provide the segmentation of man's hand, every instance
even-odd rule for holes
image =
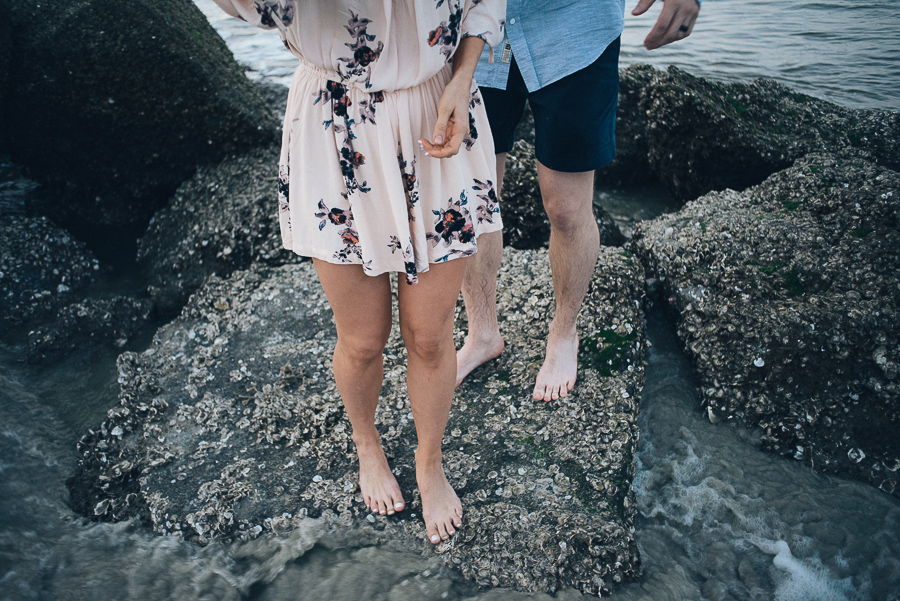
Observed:
[[[644,42],[645,49],[651,50],[682,39],[690,35],[700,10],[700,6],[696,0],[664,0],[663,8],[655,25],[648,35]],[[643,14],[654,4],[655,0],[640,0],[631,15],[638,16]]]

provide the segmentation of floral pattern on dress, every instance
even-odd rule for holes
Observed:
[[[279,166],[279,176],[277,193],[279,210],[280,213],[288,212],[290,208],[289,200],[290,196],[289,191],[289,166],[284,164]]]
[[[476,191],[481,193],[477,197],[484,202],[478,204],[476,211],[476,219],[479,224],[484,223],[494,223],[495,216],[499,216],[500,211],[498,198],[495,191],[493,183],[491,180],[482,181],[478,179],[474,179],[475,184],[472,186]]]
[[[316,218],[321,220],[319,226],[320,231],[324,229],[328,223],[338,226],[348,226],[352,225],[352,214],[349,209],[346,210],[335,207],[329,209],[324,202],[324,199],[320,199],[318,206],[319,210],[315,215]]]
[[[439,47],[447,62],[450,62],[455,51],[459,38],[459,31],[463,10],[459,0],[456,0],[450,10],[449,19],[441,22],[437,27],[429,33],[427,40],[430,47]],[[437,8],[442,4],[438,1]]]
[[[254,0],[254,6],[260,17],[260,25],[267,28],[277,28],[279,21],[283,27],[291,26],[295,13],[295,0]]]
[[[415,222],[415,217],[413,210],[419,199],[418,184],[415,167],[415,159],[409,162],[405,161],[402,150],[398,152],[398,164],[401,171],[401,175],[407,202],[408,218],[410,222]]]
[[[367,33],[368,24],[372,22],[369,18],[361,18],[350,10],[351,18],[345,28],[356,41],[344,44],[353,51],[353,57],[342,57],[337,60],[346,63],[345,68],[340,70],[341,76],[344,80],[361,78],[365,74],[364,84],[366,88],[372,87],[370,81],[371,76],[370,65],[380,57],[384,47],[383,42],[379,41],[375,50],[367,44],[374,41],[377,36]]]
[[[345,119],[346,125],[333,124],[335,133],[344,133],[344,138],[343,143],[339,153],[339,162],[346,188],[348,193],[357,192],[369,192],[370,190],[366,181],[359,183],[356,176],[356,169],[365,164],[366,158],[362,153],[358,152],[353,149],[352,140],[356,138],[352,131],[354,120],[350,119]]]
[[[415,263],[413,259],[412,243],[411,238],[405,249],[400,250],[402,246],[398,236],[392,235],[388,247],[393,255],[399,249],[404,260],[404,264],[407,284],[410,285],[418,283],[417,270]]]
[[[369,98],[359,102],[359,107],[360,123],[364,123],[369,122],[375,125],[376,104],[380,103],[384,101],[384,96],[383,92],[375,92],[369,94]]]
[[[471,151],[478,138],[478,133],[473,112],[470,110],[469,115],[469,132],[463,140],[466,149]],[[474,109],[477,106],[482,104],[481,96],[477,87],[471,94],[469,103],[470,109]]]
[[[329,208],[324,201],[324,199],[320,199],[315,217],[320,220],[319,227],[320,231],[329,225],[340,228],[338,234],[345,246],[334,253],[333,258],[345,263],[355,263],[350,257],[354,256],[362,263],[362,250],[359,244],[359,235],[354,226],[351,208],[343,209],[335,207]]]
[[[408,284],[418,283],[417,266],[427,271],[429,264],[472,255],[476,250],[475,235],[501,227],[494,186],[493,155],[477,135],[487,135],[485,112],[476,93],[470,99],[470,134],[464,141],[468,150],[451,164],[420,158],[414,135],[432,125],[426,114],[437,103],[448,64],[463,37],[501,30],[502,5],[475,0],[430,0],[415,3],[415,19],[406,18],[408,11],[392,10],[392,2],[359,3],[355,0],[326,0],[309,12],[323,18],[301,19],[307,10],[296,0],[216,0],[231,14],[236,13],[264,28],[278,29],[284,46],[302,61],[292,81],[277,181],[278,209],[283,245],[299,254],[335,263],[358,264],[369,276],[392,271],[404,272]],[[412,128],[394,128],[396,117],[408,120]],[[403,222],[400,192],[405,196],[408,220]],[[418,59],[382,61],[387,55]],[[396,167],[389,157],[392,150],[397,158]]]
[[[447,209],[434,210],[433,212],[437,217],[434,228],[435,232],[426,234],[426,238],[432,241],[433,248],[442,243],[446,248],[455,242],[463,244],[469,244],[475,241],[475,232],[473,223],[467,207],[468,201],[464,190],[457,201],[449,200],[449,205]]]
[[[328,80],[324,88],[320,89],[317,93],[313,95],[315,99],[313,104],[317,104],[321,101],[331,101],[333,116],[347,119],[349,115],[349,108],[352,104],[347,93],[347,88],[341,83],[336,81]],[[323,122],[326,129],[332,125],[334,119],[330,119]]]

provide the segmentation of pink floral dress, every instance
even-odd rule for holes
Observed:
[[[460,40],[468,36],[482,37],[491,47],[501,41],[506,0],[214,0],[228,13],[264,28],[277,28],[287,48],[300,60],[289,91],[279,170],[279,213],[283,245],[298,254],[334,263],[360,264],[368,275],[402,271],[410,284],[433,263],[475,254],[477,235],[502,229],[495,189],[496,169],[493,142],[477,85],[472,83],[469,120],[470,133],[458,155],[444,160],[426,156],[417,143],[420,138],[430,139],[437,120],[437,103],[452,74],[452,57]]]

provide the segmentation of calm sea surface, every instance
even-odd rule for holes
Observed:
[[[5,334],[0,341],[0,601],[290,601],[431,600],[551,601],[548,595],[526,595],[504,590],[478,591],[442,567],[438,557],[417,555],[401,548],[375,547],[349,532],[345,539],[323,538],[314,519],[287,537],[264,536],[252,543],[198,547],[171,537],[155,537],[137,523],[89,524],[70,510],[64,481],[76,468],[75,442],[88,428],[95,427],[118,398],[114,353],[84,353],[50,369],[22,365],[23,339]],[[641,405],[637,476],[634,483],[638,506],[636,534],[645,570],[640,580],[617,590],[612,599],[655,601],[687,599],[809,601],[900,599],[900,501],[864,484],[816,474],[800,464],[757,451],[754,433],[708,422],[699,409],[689,365],[672,330],[656,307],[648,315],[651,350]],[[807,93],[852,107],[900,109],[897,2],[782,2],[706,0],[693,37],[669,48],[647,53],[640,44],[656,16],[629,18],[622,49],[623,63],[648,62],[662,68],[671,63],[695,74],[732,81],[769,76]],[[295,64],[273,33],[258,31],[223,15],[210,0],[195,0],[235,53],[252,71],[287,83]],[[652,191],[603,191],[600,200],[628,230],[631,223],[672,209],[671,204]],[[32,186],[12,165],[0,162],[0,216],[20,211],[23,193]],[[570,601],[585,597],[563,590],[555,598]],[[130,347],[138,351],[147,346],[149,333]],[[123,291],[135,283],[121,277]]]

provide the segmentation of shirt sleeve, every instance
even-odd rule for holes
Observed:
[[[465,12],[461,24],[461,38],[470,37],[481,37],[489,48],[497,45],[503,40],[503,31],[505,22],[506,0],[466,0]]]
[[[291,24],[295,14],[295,0],[214,0],[227,14],[241,19],[252,25],[267,29],[278,29],[284,32]]]

